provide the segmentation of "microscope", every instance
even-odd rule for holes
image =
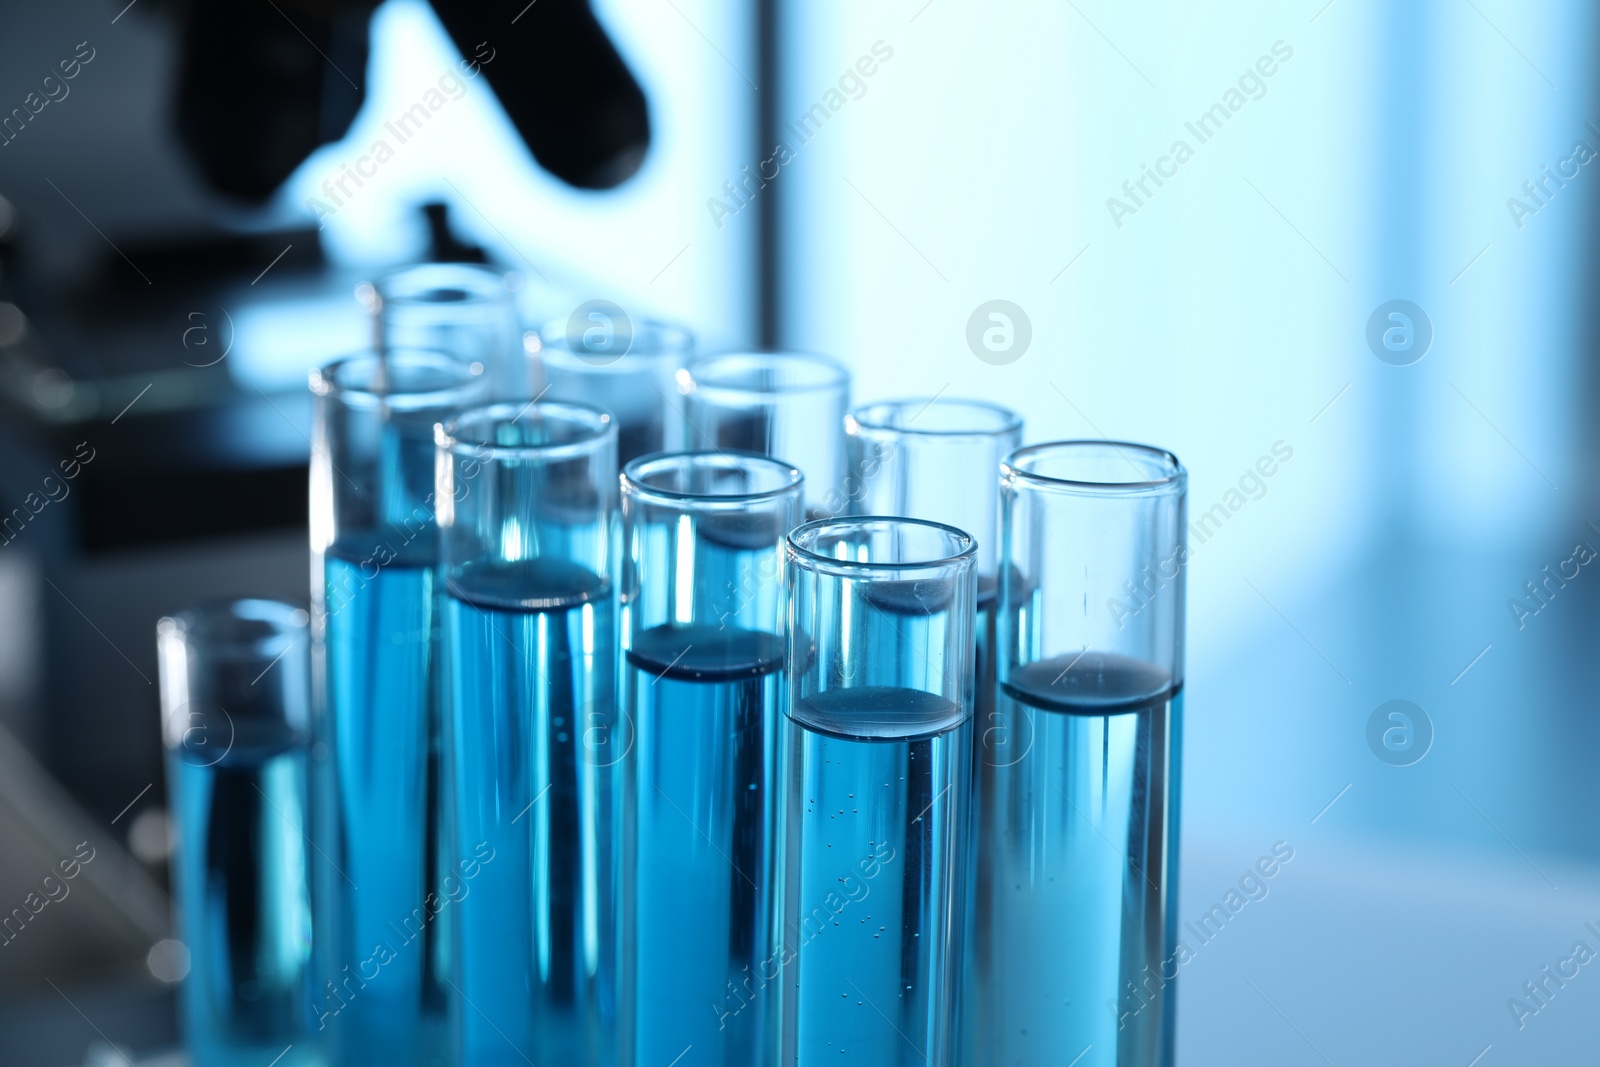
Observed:
[[[119,0],[107,6],[38,5],[5,14],[0,69],[35,61],[47,42],[62,41],[77,80],[52,66],[36,107],[27,96],[0,135],[0,591],[9,607],[0,622],[0,784],[0,896],[25,900],[33,874],[57,863],[51,842],[69,837],[97,855],[73,886],[79,921],[33,923],[0,960],[0,988],[34,989],[52,971],[143,976],[147,949],[165,935],[164,847],[159,819],[162,774],[153,621],[184,601],[249,593],[304,600],[310,405],[303,372],[262,388],[241,383],[224,357],[235,337],[230,293],[247,293],[263,314],[292,324],[309,295],[354,306],[355,273],[326,259],[313,221],[261,226],[276,192],[314,150],[344,139],[364,103],[373,0]],[[611,190],[638,172],[652,140],[647,96],[586,0],[429,0],[476,86],[486,84],[539,167],[576,190]],[[49,1005],[0,1012],[0,1030],[20,1055],[70,1061]],[[444,204],[424,204],[428,260],[486,260],[486,252],[454,234]],[[93,151],[92,131],[120,125],[149,131],[116,152]],[[107,1018],[150,1016],[154,1043],[170,1010],[145,1011],[140,1002],[101,1007]],[[90,168],[63,163],[74,152],[97,162]]]

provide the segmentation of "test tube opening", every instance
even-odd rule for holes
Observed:
[[[706,506],[724,505],[736,507],[786,492],[802,484],[804,475],[795,467],[758,453],[724,452],[687,452],[651,455],[628,464],[624,471],[624,489],[642,498],[654,497],[664,501],[699,502]]]
[[[209,745],[204,758],[226,758],[215,737],[198,737],[196,715],[207,721],[200,726],[237,744],[241,731],[292,744],[304,743],[309,725],[309,699],[305,657],[309,648],[307,630],[309,615],[305,609],[275,601],[254,598],[203,602],[160,619],[156,626],[164,702],[172,709],[185,708],[184,713],[164,715],[163,738],[168,747],[184,757],[198,755],[197,745]],[[281,678],[267,679],[268,668],[288,662]]]
[[[400,349],[382,353],[358,353],[336,360],[310,373],[310,387],[313,395],[356,408],[369,409],[383,408],[400,413],[439,411],[462,406],[477,394],[485,370],[481,364],[464,363],[446,354],[423,349]]]
[[[841,520],[817,520],[801,526],[791,533],[788,541],[796,557],[807,560],[818,568],[843,576],[855,574],[910,577],[921,570],[934,571],[970,562],[976,554],[976,541],[964,531],[941,523],[888,516],[862,516]]]
[[[683,421],[678,411],[676,375],[691,359],[696,342],[693,333],[682,325],[655,319],[632,320],[622,308],[605,301],[592,301],[580,306],[568,319],[551,322],[527,337],[541,399],[582,402],[610,411],[618,425],[618,462],[624,465],[644,455],[684,448]]]
[[[1185,488],[1187,473],[1174,454],[1152,446],[1122,441],[1080,440],[1045,443],[1020,449],[1007,457],[1004,476],[1041,489],[1083,493],[1118,493],[1166,490],[1180,493]]]
[[[684,326],[656,319],[629,320],[618,329],[613,324],[604,329],[589,328],[584,320],[565,319],[547,323],[537,331],[539,358],[551,367],[578,373],[609,374],[634,373],[630,364],[673,360],[686,361],[695,344],[694,334]]]
[[[510,292],[505,274],[483,265],[463,263],[423,263],[387,274],[376,283],[375,290],[384,308],[414,306],[438,308],[497,305],[507,300]]]
[[[814,519],[842,513],[848,504],[844,451],[843,420],[848,406],[849,373],[833,359],[813,354],[773,352],[737,352],[701,357],[678,374],[683,435],[690,448],[765,453],[798,467],[806,475],[806,517]]]
[[[530,371],[521,342],[521,324],[512,295],[512,276],[483,265],[463,263],[424,263],[387,274],[374,285],[366,303],[376,313],[377,347],[385,351],[401,348],[423,348],[436,350],[467,363],[478,363],[484,368],[496,397],[511,398],[532,395]]]
[[[469,410],[441,426],[436,434],[436,444],[456,454],[506,460],[549,461],[599,448],[610,430],[613,422],[609,413],[587,405],[559,402],[541,402],[529,404],[502,403]]]
[[[849,372],[835,360],[818,354],[792,352],[745,352],[720,354],[704,357],[691,364],[679,378],[683,392],[707,391],[728,395],[747,394],[768,395],[838,390],[848,385]]]
[[[1023,420],[1014,412],[1001,406],[970,399],[933,397],[878,402],[860,407],[851,412],[847,426],[849,430],[881,431],[903,434],[981,438],[986,437],[1008,437],[1020,431]]]

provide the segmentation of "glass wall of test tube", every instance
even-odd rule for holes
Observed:
[[[686,448],[754,452],[773,456],[800,469],[806,477],[806,517],[814,518],[842,513],[846,505],[842,425],[849,399],[850,377],[844,367],[829,358],[812,354],[759,352],[722,354],[695,359],[679,376]]]
[[[620,938],[623,755],[630,744],[617,715],[614,554],[617,507],[616,434],[610,414],[583,405],[541,402],[500,404],[468,410],[438,429],[437,496],[445,590],[442,635],[455,839],[464,861],[476,860],[471,905],[455,913],[458,1059],[476,1065],[615,1062],[627,1024]]]
[[[627,756],[633,817],[631,874],[626,878],[636,951],[636,1063],[667,1063],[692,1046],[697,1062],[713,1067],[737,1067],[764,1061],[763,1039],[776,993],[754,997],[746,990],[770,964],[776,733],[786,681],[782,620],[785,537],[800,521],[803,481],[799,471],[779,461],[747,453],[703,452],[654,455],[628,464],[622,479],[624,546],[622,593],[625,715],[636,742]]]
[[[273,601],[241,600],[199,605],[158,621],[157,640],[166,770],[177,842],[171,861],[177,936],[187,949],[190,966],[179,993],[180,1016],[186,1046],[198,1064],[239,1064],[272,1060],[301,1067],[321,1064],[313,998],[310,820],[308,816],[307,765],[310,736],[307,615],[304,609]]]
[[[1093,1062],[1166,1065],[1172,1059],[1181,745],[1185,586],[1185,470],[1172,454],[1146,446],[1104,441],[1071,441],[1031,446],[1011,454],[1002,470],[1003,541],[999,617],[999,726],[1011,740],[979,761],[973,830],[977,853],[964,1015],[967,1062],[1053,1065],[1091,1045]]]
[[[315,1005],[335,1056],[419,1065],[444,1055],[448,1044],[451,961],[448,918],[433,921],[442,881],[453,874],[445,806],[444,726],[438,700],[438,535],[435,518],[433,424],[465,405],[483,400],[489,383],[482,368],[439,353],[400,349],[337,361],[311,376],[315,400],[311,492],[318,751],[312,793],[319,846],[330,862],[318,867],[319,984]],[[382,945],[394,958],[375,971],[368,962]]]
[[[791,603],[786,628],[790,696],[779,737],[777,960],[781,963],[775,1055],[782,1064],[904,1064],[952,1062],[964,906],[973,676],[976,546],[968,535],[951,527],[904,518],[856,518],[810,522],[791,533],[787,550]]]

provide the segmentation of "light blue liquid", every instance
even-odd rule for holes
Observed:
[[[182,749],[168,754],[169,781],[174,782],[179,849],[174,873],[180,918],[179,936],[190,951],[190,970],[180,991],[186,1040],[198,1067],[259,1067],[295,1046],[279,1065],[315,1064],[309,1012],[311,927],[307,874],[305,739],[283,724],[241,720],[232,723],[232,743],[223,759],[208,767],[210,755]]]
[[[627,656],[626,686],[637,735],[635,884],[637,1015],[637,1064],[664,1067],[689,1049],[682,1062],[697,1067],[746,1067],[759,1062],[766,1005],[755,993],[761,965],[768,955],[776,701],[782,679],[783,641],[777,635],[715,626],[659,626],[635,636]]]
[[[957,942],[965,876],[965,797],[970,757],[970,719],[959,705],[925,692],[891,686],[830,690],[794,706],[782,724],[786,836],[779,978],[785,990],[780,1064],[807,1067],[926,1067],[954,1063],[948,1036],[955,1009]]]
[[[381,1066],[442,1061],[447,1047],[448,911],[428,904],[443,878],[439,821],[440,721],[436,697],[434,543],[431,530],[406,546],[406,555],[379,565],[372,542],[333,546],[325,558],[327,695],[337,843],[330,858],[341,871],[324,880],[332,896],[330,942],[322,955],[329,973],[314,1005],[344,1064]]]
[[[978,1067],[1058,1067],[1083,1053],[1077,1067],[1158,1067],[1172,1063],[1176,874],[1182,698],[1162,669],[1118,655],[1091,652],[1032,663],[1015,671],[1001,689],[997,710],[1005,743],[983,746],[978,762],[975,831],[977,865],[965,1000],[966,1062]]]
[[[612,595],[604,581],[578,565],[548,559],[468,568],[449,581],[444,618],[451,715],[457,840],[494,849],[466,898],[454,906],[457,934],[458,1060],[475,1067],[611,1064],[617,1055],[619,985],[618,902],[621,758],[629,741],[616,727]]]

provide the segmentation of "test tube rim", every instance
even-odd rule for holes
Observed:
[[[640,326],[657,333],[665,339],[659,345],[639,347],[642,330],[634,327],[629,348],[619,356],[607,356],[604,363],[577,353],[570,344],[566,320],[551,320],[532,332],[538,341],[540,357],[564,368],[596,373],[621,373],[631,369],[629,362],[658,361],[672,356],[685,357],[694,351],[696,336],[692,330],[680,323],[648,317],[638,321]]]
[[[936,396],[930,398],[918,397],[874,401],[854,408],[846,416],[846,433],[862,430],[870,434],[894,434],[946,438],[962,438],[985,439],[1004,437],[1021,431],[1023,424],[1021,416],[1012,409],[986,401],[960,397],[947,399]],[[990,428],[934,429],[892,425],[869,413],[886,409],[903,410],[921,404],[920,412],[936,406],[947,409],[958,407],[980,410],[1000,417],[998,424]]]
[[[259,652],[307,635],[310,616],[306,608],[284,601],[263,597],[237,597],[233,598],[212,598],[192,603],[161,617],[156,625],[158,639],[178,640],[185,644],[215,652]],[[254,638],[220,636],[210,628],[234,620],[258,622],[271,627],[270,631]],[[260,616],[247,619],[239,614],[239,609],[247,607],[260,611]]]
[[[468,363],[437,350],[417,348],[403,348],[381,353],[369,350],[349,354],[331,361],[312,371],[309,377],[310,389],[316,396],[337,400],[350,408],[386,408],[399,411],[418,411],[459,407],[485,385],[487,380],[483,364],[475,362]],[[392,380],[388,372],[407,364],[424,365],[459,377],[453,385],[416,390],[393,390],[346,384],[340,380],[343,375],[359,367],[385,368],[385,379]]]
[[[832,576],[859,577],[875,575],[898,575],[975,568],[978,542],[970,533],[950,525],[929,520],[886,515],[864,515],[816,519],[798,526],[789,533],[785,541],[786,555],[792,563]],[[847,560],[821,554],[801,543],[826,527],[868,526],[875,523],[928,528],[950,535],[963,547],[945,557],[917,560],[881,561]]]
[[[848,387],[850,377],[848,369],[836,359],[818,353],[786,350],[732,350],[699,356],[689,362],[679,373],[679,390],[685,394],[700,393],[712,395],[777,397],[829,392]],[[795,365],[804,365],[824,373],[815,380],[776,388],[764,388],[730,383],[705,376],[714,365],[734,362],[773,365],[785,362]]]
[[[670,507],[693,505],[698,509],[735,509],[752,504],[768,502],[802,494],[805,479],[798,467],[766,454],[740,450],[683,450],[679,451],[648,453],[627,463],[620,476],[623,495],[646,503]],[[640,481],[645,466],[692,460],[714,463],[719,460],[742,461],[745,467],[759,466],[788,475],[786,483],[771,489],[745,493],[696,493],[665,489]],[[734,463],[728,469],[736,469],[740,464]]]
[[[485,264],[431,261],[411,265],[391,271],[379,277],[372,287],[384,308],[391,305],[424,307],[453,306],[462,307],[503,302],[510,303],[511,291],[506,284],[507,273]],[[473,280],[474,284],[460,286],[468,295],[468,299],[446,303],[424,299],[422,294],[445,287],[436,283],[431,283],[415,291],[394,292],[395,284],[425,275],[438,275]]]
[[[1157,495],[1163,493],[1182,493],[1186,486],[1188,472],[1175,454],[1165,449],[1140,443],[1106,439],[1073,439],[1038,443],[1020,448],[1007,455],[1001,465],[1001,482],[1009,489],[1021,482],[1031,488],[1083,496]],[[1129,452],[1154,462],[1152,468],[1166,472],[1161,477],[1132,481],[1111,481],[1066,478],[1041,474],[1025,465],[1043,456],[1090,448],[1098,450],[1110,449],[1127,459]]]
[[[480,460],[535,460],[549,461],[590,454],[616,436],[615,420],[610,412],[595,406],[572,401],[553,401],[506,401],[469,407],[434,425],[435,443],[439,448],[452,454]],[[482,418],[496,422],[520,420],[530,413],[570,415],[588,421],[588,427],[579,435],[561,441],[538,444],[513,445],[461,438],[460,430],[466,420]],[[509,419],[501,418],[509,413]]]

